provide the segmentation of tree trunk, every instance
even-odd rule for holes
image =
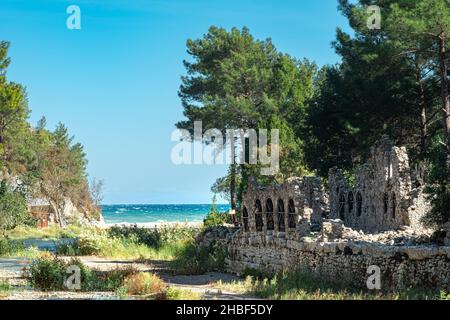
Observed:
[[[57,220],[57,222],[61,228],[63,227],[62,222],[60,209],[57,203],[55,202],[53,205],[51,201],[49,201],[50,205],[52,206],[55,213],[55,216]]]
[[[237,205],[236,188],[236,171],[237,167],[236,163],[232,163],[230,169],[231,169],[230,176],[230,190],[231,208],[232,210],[236,210]]]
[[[420,149],[421,157],[424,158],[427,153],[428,145],[427,138],[428,134],[427,117],[425,99],[425,95],[424,84],[421,77],[420,71],[418,68],[416,75],[419,87],[419,98],[420,114],[421,134]]]
[[[449,100],[448,83],[448,79],[447,68],[448,68],[446,60],[446,47],[445,49],[446,40],[445,36],[441,35],[438,40],[439,44],[439,58],[440,66],[441,88],[442,108],[443,116],[443,120],[445,132],[447,136],[446,139],[447,147],[447,151],[449,147],[448,144],[449,143],[448,139],[450,131],[450,107]]]

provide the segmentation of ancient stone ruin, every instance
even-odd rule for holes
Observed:
[[[376,232],[397,229],[405,225],[417,230],[422,229],[421,219],[430,208],[423,191],[422,172],[410,169],[407,153],[405,147],[399,148],[394,146],[390,140],[384,138],[372,148],[368,162],[356,169],[356,177],[353,187],[348,183],[339,169],[331,169],[329,173],[329,191],[331,217],[344,221],[345,225],[352,228],[369,232]]]
[[[440,243],[434,239],[432,231],[422,226],[421,219],[430,208],[423,190],[422,171],[411,169],[405,148],[395,146],[386,138],[382,138],[372,149],[368,161],[356,169],[355,181],[351,184],[337,168],[330,169],[328,185],[329,192],[326,192],[319,178],[311,177],[293,178],[280,185],[260,186],[251,179],[247,192],[243,193],[241,227],[222,241],[228,246],[229,254],[227,265],[230,271],[240,273],[249,268],[267,272],[273,272],[302,266],[327,278],[345,280],[351,284],[362,287],[366,285],[368,267],[374,265],[380,267],[384,289],[400,289],[417,285],[422,287],[441,288],[450,291],[450,225],[446,238]]]

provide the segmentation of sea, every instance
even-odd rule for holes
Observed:
[[[211,204],[144,204],[140,205],[136,204],[126,204],[122,205],[102,205],[102,213],[106,224],[133,223],[146,223],[169,222],[202,222],[211,209]],[[224,204],[217,204],[217,211],[221,212],[225,212],[229,210],[231,206]]]

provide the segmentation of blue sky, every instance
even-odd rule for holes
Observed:
[[[177,92],[184,69],[181,61],[188,58],[185,45],[187,38],[199,38],[213,25],[229,28],[247,26],[256,38],[271,38],[279,50],[300,58],[306,57],[321,65],[339,61],[330,45],[338,25],[348,31],[347,23],[337,10],[337,0],[220,0],[70,0],[0,0],[0,40],[11,41],[9,79],[27,86],[32,124],[45,114],[50,130],[60,121],[66,124],[71,132],[85,147],[89,160],[88,171],[90,176],[106,180],[104,203],[211,203],[210,185],[227,170],[225,166],[176,166],[171,163],[170,152],[175,143],[169,140],[175,123],[182,119],[182,109]],[[73,3],[81,8],[82,30],[68,30],[66,26],[66,8]]]

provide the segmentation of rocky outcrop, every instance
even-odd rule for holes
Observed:
[[[103,217],[100,212],[91,212],[92,209],[83,208],[75,206],[70,199],[66,199],[64,210],[61,215],[62,225],[64,226],[72,224],[76,224],[81,225],[85,224],[101,226],[104,225]],[[54,223],[58,223],[58,219],[54,209],[46,199],[33,199],[28,204],[30,213],[39,220],[38,225],[42,227]]]

